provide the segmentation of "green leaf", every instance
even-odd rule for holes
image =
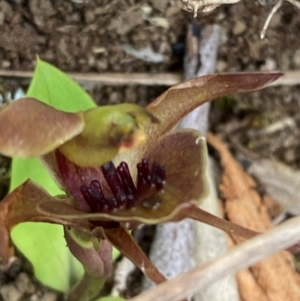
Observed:
[[[17,247],[31,262],[34,268],[36,278],[48,286],[61,291],[67,291],[72,283],[83,274],[83,269],[76,259],[71,255],[64,239],[62,226],[54,225],[43,223],[25,223],[19,225],[12,230],[12,239]],[[28,96],[34,97],[58,109],[70,112],[74,112],[91,108],[95,106],[95,104],[88,94],[75,82],[65,74],[51,65],[40,60],[38,60],[33,79],[27,93]],[[12,174],[11,191],[29,178],[43,186],[52,195],[62,194],[48,172],[37,158],[31,159],[14,159],[12,166]]]
[[[113,249],[113,255],[112,255],[114,262],[120,255],[120,251],[118,249],[114,248]]]
[[[49,64],[38,59],[37,64],[31,84],[26,95],[30,97],[34,97],[52,106],[57,109],[69,112],[75,112],[89,109],[96,106],[94,102],[88,94],[74,81],[67,75],[58,69]]]

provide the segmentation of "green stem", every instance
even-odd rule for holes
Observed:
[[[99,294],[106,280],[106,277],[100,278],[91,277],[85,272],[81,280],[78,281],[73,287],[70,292],[68,296],[67,301],[91,301],[95,299]]]

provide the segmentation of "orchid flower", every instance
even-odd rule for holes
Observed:
[[[13,252],[10,243],[9,234],[12,228],[19,223],[27,221],[46,222],[64,225],[66,240],[71,251],[83,264],[90,275],[97,278],[106,274],[111,270],[111,248],[109,242],[117,248],[143,271],[153,282],[160,283],[166,279],[141,250],[128,231],[140,224],[156,224],[168,221],[177,221],[188,218],[208,223],[229,232],[246,237],[251,237],[257,233],[208,214],[199,208],[201,201],[207,194],[207,153],[205,139],[198,131],[189,129],[179,130],[175,128],[179,120],[190,111],[204,103],[220,96],[259,89],[278,78],[281,73],[244,73],[211,75],[189,80],[172,87],[154,101],[145,109],[133,104],[97,107],[84,111],[73,113],[60,111],[36,99],[27,97],[4,106],[0,111],[0,127],[8,129],[0,134],[0,153],[12,157],[29,157],[38,156],[48,168],[61,190],[66,192],[65,196],[52,196],[40,186],[29,179],[5,197],[0,204],[0,257],[5,264]],[[95,262],[99,263],[100,268],[95,268]]]

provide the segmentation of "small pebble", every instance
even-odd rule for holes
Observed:
[[[4,13],[1,11],[0,12],[0,25],[3,25],[5,17]]]
[[[0,294],[4,301],[18,301],[21,299],[22,295],[22,293],[12,284],[6,284],[8,285],[3,285],[0,289]]]
[[[227,64],[225,61],[218,61],[216,65],[216,68],[217,72],[222,72],[226,71],[228,65]]]
[[[268,58],[264,61],[266,62],[260,67],[260,70],[265,72],[272,71],[276,70],[277,68],[277,66],[275,60],[271,59],[272,58]]]
[[[31,281],[29,277],[26,273],[20,273],[17,278],[15,284],[20,293],[24,294],[25,293],[31,294],[35,293],[36,289],[32,282]]]
[[[121,102],[122,98],[122,97],[121,93],[115,91],[111,93],[109,97],[109,103],[112,104],[117,104]]]
[[[128,86],[125,91],[125,102],[131,103],[135,103],[137,102],[136,87],[134,86]]]
[[[72,21],[75,22],[80,22],[81,18],[80,14],[78,13],[73,13],[71,16]]]
[[[246,27],[245,23],[239,20],[237,21],[236,21],[232,30],[233,34],[235,35],[239,35],[245,32],[246,28]]]
[[[95,21],[95,15],[94,11],[90,10],[86,10],[84,14],[85,21],[88,25],[89,24]]]
[[[108,60],[105,58],[101,59],[98,59],[96,62],[97,69],[99,69],[99,71],[107,70],[109,66],[108,64]]]
[[[41,301],[56,301],[57,299],[57,295],[55,293],[51,292],[46,292],[40,300]]]
[[[168,0],[150,0],[151,3],[153,7],[162,12],[164,12],[166,9],[168,5]]]
[[[5,68],[9,68],[11,65],[10,61],[6,60],[5,59],[2,63],[2,67]]]
[[[300,68],[300,49],[296,50],[293,56],[293,62],[295,66],[295,67]]]

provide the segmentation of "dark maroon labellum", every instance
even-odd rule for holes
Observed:
[[[150,168],[147,160],[143,158],[142,162],[137,165],[137,184],[135,185],[131,176],[127,163],[123,162],[116,168],[111,161],[101,167],[103,175],[113,195],[108,197],[104,195],[102,188],[98,180],[93,180],[90,184],[90,186],[82,185],[79,189],[92,212],[109,212],[118,209],[129,209],[140,204],[145,208],[152,208],[158,205],[157,199],[155,196],[157,192],[162,191],[166,176],[164,168],[160,165],[154,162]]]

